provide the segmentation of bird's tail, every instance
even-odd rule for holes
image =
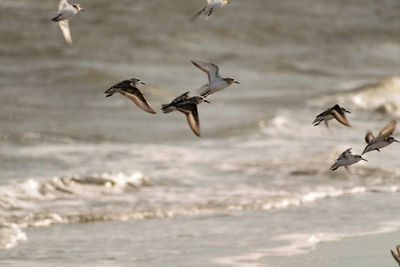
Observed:
[[[110,97],[111,96],[115,93],[116,93],[116,88],[114,87],[112,87],[108,89],[103,93],[107,94],[106,97]]]
[[[58,22],[60,17],[61,17],[62,14],[58,14],[58,15],[52,18],[51,21],[56,22]]]
[[[340,166],[338,162],[335,162],[330,168],[330,169],[328,170],[333,171],[337,170]]]
[[[323,120],[319,118],[317,118],[312,122],[313,126],[316,126],[320,124]]]
[[[191,17],[189,20],[190,23],[194,23],[201,14],[206,11],[207,7],[204,7],[204,8]]]

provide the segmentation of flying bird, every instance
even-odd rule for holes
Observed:
[[[81,8],[80,4],[74,4],[72,5],[67,2],[67,0],[62,0],[59,2],[59,6],[58,11],[55,17],[51,19],[51,21],[58,22],[58,24],[61,30],[65,40],[68,44],[72,44],[72,41],[68,19],[80,12],[82,11],[85,12],[85,10]]]
[[[161,109],[165,113],[169,113],[176,110],[181,112],[186,115],[186,118],[189,125],[194,134],[199,137],[201,136],[200,131],[200,126],[197,105],[203,102],[211,103],[204,98],[206,97],[200,96],[189,97],[190,92],[189,91],[175,98],[171,103],[167,104],[163,104]]]
[[[391,249],[391,253],[393,257],[395,260],[399,265],[400,267],[400,246],[399,244],[396,248],[397,252],[397,254],[392,250]]]
[[[232,78],[222,78],[219,74],[219,67],[216,65],[212,63],[208,63],[199,61],[193,61],[192,59],[191,63],[207,74],[209,82],[201,87],[200,92],[200,96],[204,96],[205,97],[209,96],[209,95],[222,90],[234,83],[240,84],[239,82]]]
[[[368,161],[359,155],[354,155],[351,153],[351,149],[353,148],[350,148],[346,150],[337,158],[335,163],[331,166],[329,170],[331,171],[335,171],[336,170],[340,167],[342,166],[346,168],[346,170],[348,170],[348,166],[352,165],[360,161],[361,160]]]
[[[146,112],[154,114],[156,113],[144,97],[141,91],[137,88],[138,84],[142,84],[145,85],[145,83],[139,78],[130,78],[132,79],[122,81],[114,85],[105,91],[106,97],[110,97],[111,96],[115,93],[119,93],[126,97],[132,101],[141,109]]]
[[[394,134],[393,133],[396,127],[396,121],[392,120],[380,131],[377,137],[373,136],[375,135],[370,131],[367,132],[365,138],[367,145],[364,150],[362,154],[366,153],[370,151],[376,150],[380,153],[380,149],[385,147],[389,145],[394,142],[395,142],[399,143],[400,142],[390,135]]]
[[[195,21],[199,16],[203,14],[203,15],[207,16],[207,19],[213,13],[215,9],[222,8],[228,4],[229,4],[229,1],[227,0],[207,0],[207,6],[202,9],[193,16],[190,18],[190,22],[195,22]]]
[[[329,128],[329,126],[328,121],[334,119],[335,119],[342,124],[350,128],[350,124],[347,119],[345,113],[352,113],[343,107],[341,107],[337,104],[316,116],[316,119],[311,123],[315,126],[319,125],[322,121],[324,122],[327,128]]]

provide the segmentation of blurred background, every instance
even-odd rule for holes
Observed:
[[[291,255],[322,241],[338,240],[350,236],[395,231],[400,228],[398,202],[400,171],[398,157],[399,146],[395,143],[379,152],[366,153],[367,162],[351,166],[351,174],[342,169],[332,173],[327,170],[340,153],[351,146],[355,155],[363,152],[365,132],[369,129],[376,133],[388,122],[400,116],[400,2],[395,0],[280,1],[264,0],[233,1],[208,19],[202,18],[192,25],[187,20],[204,6],[206,1],[184,0],[154,1],[102,0],[79,2],[87,12],[76,15],[70,21],[73,44],[67,47],[56,23],[50,22],[58,6],[58,1],[0,0],[0,248],[14,248],[0,251],[1,258],[10,266],[28,262],[39,264],[70,263],[83,258],[95,266],[119,264],[178,266],[196,262],[200,265],[266,264],[268,256]],[[197,89],[207,82],[207,76],[191,64],[190,59],[212,62],[220,66],[221,76],[234,78],[241,82],[211,96],[211,104],[199,104],[202,139],[193,136],[182,113],[161,114],[160,105],[189,90],[195,95]],[[119,95],[104,99],[104,91],[115,83],[131,77],[139,77],[147,83],[141,90],[158,114],[152,115],[139,110],[133,103]],[[323,125],[314,128],[311,124],[316,115],[337,103],[352,111],[348,118],[353,127],[349,128],[332,121],[330,131]]]

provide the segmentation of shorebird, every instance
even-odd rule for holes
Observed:
[[[399,244],[396,248],[397,252],[397,254],[392,250],[391,249],[391,253],[393,257],[399,265],[400,267],[400,246]]]
[[[72,40],[71,37],[69,24],[68,19],[75,15],[81,11],[85,12],[85,10],[81,8],[80,4],[74,4],[72,5],[67,2],[67,0],[62,0],[59,2],[59,6],[58,11],[55,17],[51,19],[51,21],[58,22],[58,24],[61,30],[65,40],[68,44],[72,44]]]
[[[213,13],[215,9],[222,8],[228,4],[230,2],[227,0],[207,0],[207,6],[205,7],[190,18],[190,22],[192,22],[193,23],[199,16],[203,14],[207,16],[207,19]]]
[[[385,147],[389,145],[394,142],[400,143],[395,138],[391,136],[393,133],[396,127],[396,121],[392,120],[380,131],[377,137],[374,137],[374,134],[370,131],[367,132],[365,138],[367,145],[364,150],[362,154],[366,153],[370,151],[376,150],[380,153],[380,149]]]
[[[231,85],[233,83],[241,84],[239,82],[232,78],[224,78],[220,77],[219,72],[219,67],[216,65],[212,63],[208,63],[199,61],[192,61],[194,60],[190,61],[197,67],[208,75],[208,78],[209,82],[200,88],[200,95],[206,97],[214,93],[224,89]]]
[[[185,114],[188,123],[194,134],[200,137],[200,127],[198,114],[197,105],[203,102],[211,103],[204,98],[206,97],[200,96],[189,97],[190,92],[189,91],[175,98],[171,103],[167,104],[163,104],[161,109],[165,113],[169,113],[176,110],[181,112]]]
[[[103,93],[107,93],[106,97],[110,97],[111,96],[115,93],[119,93],[133,101],[138,107],[146,112],[154,114],[156,113],[144,97],[141,91],[137,88],[138,84],[142,84],[145,85],[145,83],[139,78],[130,78],[132,79],[122,81],[114,85],[108,89]]]
[[[350,125],[345,115],[345,113],[351,113],[351,112],[342,107],[341,107],[337,104],[316,116],[316,118],[312,124],[315,126],[319,125],[322,121],[324,122],[327,128],[329,128],[328,121],[334,118],[339,122],[348,127],[350,127]]]
[[[352,165],[360,161],[361,160],[368,161],[359,155],[354,155],[351,153],[351,149],[353,148],[350,148],[345,151],[337,158],[335,163],[331,166],[329,170],[331,171],[335,171],[337,169],[342,166],[346,168],[346,170],[348,170],[348,166]]]

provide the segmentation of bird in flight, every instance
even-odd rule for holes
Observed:
[[[140,90],[137,88],[138,84],[142,84],[145,85],[145,83],[139,78],[130,78],[132,79],[122,81],[114,85],[108,89],[103,93],[107,93],[106,97],[110,97],[111,96],[115,93],[119,93],[126,97],[135,103],[138,107],[144,111],[149,113],[154,114],[156,113],[147,101]]]
[[[51,21],[58,22],[58,24],[61,30],[65,40],[68,44],[72,44],[72,40],[70,32],[69,22],[68,19],[82,11],[83,12],[85,12],[85,10],[81,8],[80,4],[74,4],[72,5],[67,2],[67,0],[61,0],[59,3],[59,7],[56,16],[51,19]]]

